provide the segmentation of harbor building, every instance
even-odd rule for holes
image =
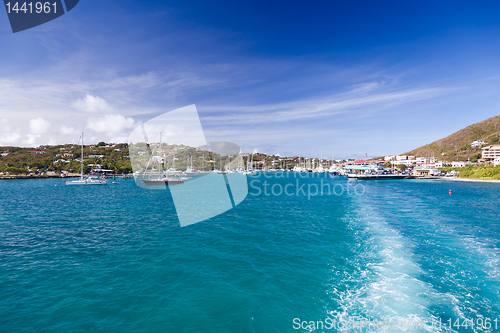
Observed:
[[[500,158],[500,145],[489,145],[489,146],[481,148],[482,150],[482,156],[481,161],[486,162],[493,162],[496,158]]]
[[[418,168],[414,170],[413,171],[413,175],[416,176],[439,176],[441,173],[441,171],[437,169],[431,168]]]

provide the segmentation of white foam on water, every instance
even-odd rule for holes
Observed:
[[[342,311],[328,312],[328,315],[338,321],[351,322],[355,316],[372,320],[394,322],[395,327],[378,328],[365,326],[357,331],[370,332],[383,332],[406,331],[400,327],[417,324],[417,328],[407,329],[416,332],[441,332],[454,331],[445,327],[432,327],[430,323],[439,320],[428,311],[429,299],[440,298],[431,285],[416,278],[422,273],[422,269],[412,258],[411,243],[390,226],[371,209],[363,205],[362,210],[358,212],[360,216],[351,219],[349,223],[354,223],[358,228],[362,226],[368,239],[359,240],[367,247],[363,258],[359,258],[359,264],[365,261],[368,269],[359,272],[355,278],[361,287],[355,291],[349,288],[344,293],[331,292],[340,303]],[[338,331],[348,331],[353,329],[346,327]],[[354,319],[358,321],[362,319]]]
[[[443,270],[446,274],[442,278],[443,283],[452,286],[451,291],[441,294],[441,298],[451,307],[455,318],[471,320],[481,318],[497,318],[494,308],[500,301],[500,250],[495,244],[495,240],[477,236],[477,232],[469,224],[453,223],[443,223],[438,220],[425,218],[419,220],[421,227],[427,231],[434,241],[454,255],[446,260],[442,257],[437,260],[443,260]],[[439,212],[431,214],[433,208],[425,207],[428,216],[441,216]],[[423,201],[413,197],[411,204],[423,206]],[[481,329],[468,327],[471,332],[481,332]],[[470,281],[475,280],[476,285]]]
[[[371,272],[365,273],[366,279],[361,274],[358,278],[362,288],[354,292],[350,291],[340,298],[343,311],[339,313],[331,313],[332,317],[346,318],[354,313],[381,319],[404,320],[439,320],[428,311],[430,305],[444,306],[452,311],[455,319],[484,319],[495,312],[494,307],[498,304],[500,293],[498,281],[500,277],[500,251],[491,240],[479,238],[470,226],[445,224],[437,220],[427,218],[432,215],[432,209],[414,197],[411,205],[424,206],[426,214],[417,216],[422,229],[443,249],[450,251],[450,257],[435,257],[436,263],[442,262],[443,271],[439,272],[442,276],[432,274],[432,278],[440,278],[442,284],[449,285],[451,290],[444,292],[439,292],[430,284],[418,279],[419,275],[424,273],[421,268],[412,258],[412,240],[402,236],[363,201],[358,202],[362,209],[359,217],[351,219],[351,223],[364,226],[369,237],[367,253],[371,252],[381,261],[369,265]],[[474,286],[469,283],[467,276],[479,280],[482,271],[492,283]],[[455,331],[454,327],[441,326],[441,328],[429,327],[425,330],[434,332]],[[480,288],[494,294],[483,296],[474,292]],[[483,328],[467,327],[470,332],[484,332]],[[378,333],[384,330],[375,329]]]

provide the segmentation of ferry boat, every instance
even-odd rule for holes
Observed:
[[[348,179],[363,180],[382,180],[401,179],[405,179],[409,177],[406,175],[401,175],[389,173],[385,173],[361,174],[350,173],[349,175],[348,173]]]
[[[378,168],[367,171],[363,173],[348,173],[348,179],[361,180],[383,180],[402,179],[411,178],[405,174],[395,174],[382,168],[383,167],[378,167]]]

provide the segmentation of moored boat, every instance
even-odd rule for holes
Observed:
[[[83,161],[84,157],[84,150],[83,139],[84,133],[82,133],[81,138],[81,157],[80,178],[77,180],[69,181],[65,181],[65,185],[73,186],[74,185],[107,185],[107,180],[101,177],[96,177],[84,176],[84,171],[83,173],[84,165]]]
[[[147,180],[141,180],[147,185],[177,185],[185,183],[183,182],[185,181],[181,178],[172,178],[166,177],[164,178],[153,179]]]

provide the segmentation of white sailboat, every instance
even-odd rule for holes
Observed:
[[[66,181],[65,184],[68,185],[106,185],[107,183],[106,179],[102,178],[95,178],[88,176],[84,176],[84,168],[83,161],[84,151],[83,138],[84,134],[82,131],[81,140],[81,168],[80,177],[78,180],[70,181]]]
[[[258,173],[254,170],[253,169],[253,155],[250,155],[250,158],[247,159],[247,168],[245,172],[243,172],[243,175],[255,175]]]
[[[193,168],[192,160],[192,156],[191,156],[186,163],[187,166],[190,159],[190,166],[188,166],[185,172],[185,176],[188,177],[197,177],[200,175],[198,171]]]
[[[153,153],[144,172],[133,176],[139,178],[144,184],[149,185],[174,185],[183,184],[187,177],[181,177],[181,171],[175,169],[175,154],[173,160],[173,167],[163,172],[163,167],[164,159],[162,156],[161,147],[162,149],[162,134],[160,131],[160,143],[157,157]],[[156,162],[158,165],[158,170],[154,172],[154,165]],[[148,168],[151,163],[151,171],[148,171]]]

